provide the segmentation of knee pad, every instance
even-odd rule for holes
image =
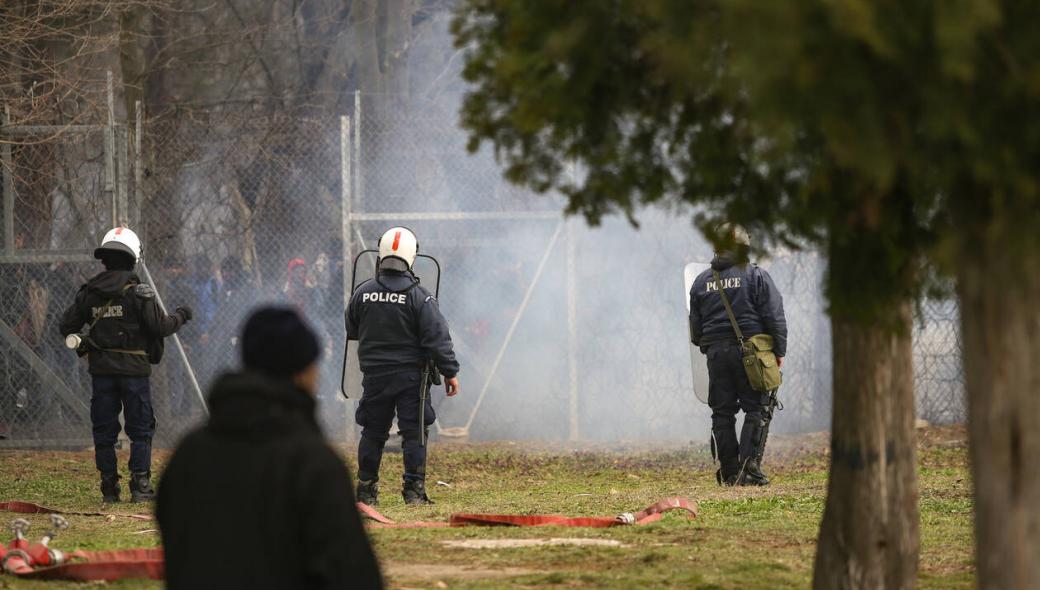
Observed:
[[[767,423],[766,412],[754,409],[745,413],[745,424],[748,424],[759,427],[763,426]]]
[[[713,414],[711,420],[713,430],[734,428],[736,423],[736,415],[717,415]]]
[[[381,447],[386,443],[389,438],[389,431],[374,431],[369,428],[363,428],[361,435],[362,439],[366,439],[373,444],[377,444]]]
[[[119,431],[118,427],[116,428],[94,429],[92,435],[93,440],[95,447],[114,447],[118,441]]]
[[[400,434],[403,442],[421,442],[422,440],[421,435],[420,437],[421,431],[418,429],[409,429],[405,430],[400,430]],[[426,428],[425,431],[426,438],[428,441],[429,428]]]

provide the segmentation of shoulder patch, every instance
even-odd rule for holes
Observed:
[[[152,299],[155,297],[155,293],[151,286],[147,284],[142,283],[135,286],[134,291],[135,295],[143,299]]]

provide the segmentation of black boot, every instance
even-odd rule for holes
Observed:
[[[713,429],[711,445],[713,459],[719,461],[720,467],[716,472],[716,480],[719,485],[735,485],[739,476],[740,464],[738,454],[738,445],[734,427],[730,425],[726,427],[717,427]]]
[[[378,506],[378,489],[377,480],[361,480],[359,479],[356,493],[357,501],[365,504],[369,506]]]
[[[739,462],[736,458],[721,463],[720,467],[716,472],[716,479],[718,484],[722,486],[730,486],[737,485],[740,468]]]
[[[429,505],[434,503],[426,494],[423,480],[406,480],[404,484],[402,493],[404,500],[407,505]]]
[[[768,478],[761,470],[759,461],[754,458],[748,458],[746,461],[742,460],[741,462],[743,466],[740,477],[737,484],[744,486],[768,486],[770,482]]]
[[[769,414],[763,410],[762,412],[751,412],[746,414],[741,434],[740,447],[740,474],[737,485],[758,486],[770,485],[769,478],[760,470],[768,435],[769,421]]]
[[[120,500],[119,474],[115,473],[105,474],[104,472],[101,476],[101,482],[100,487],[103,497],[103,502],[108,503],[118,503]]]
[[[150,481],[150,472],[132,472],[130,480],[131,502],[144,502],[151,501],[155,498],[155,493]]]

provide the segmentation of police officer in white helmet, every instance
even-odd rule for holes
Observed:
[[[59,327],[68,347],[87,357],[92,381],[91,415],[96,465],[101,475],[101,489],[104,502],[119,502],[120,492],[115,445],[120,430],[119,413],[124,413],[125,431],[131,442],[129,465],[131,495],[134,502],[152,500],[155,494],[150,481],[151,446],[156,426],[149,383],[150,365],[158,363],[161,357],[162,339],[173,334],[192,317],[191,309],[182,306],[169,316],[160,310],[152,287],[142,283],[133,270],[141,256],[141,244],[137,235],[127,227],[117,227],[107,232],[93,256],[101,260],[105,269],[80,288],[73,303],[64,313]]]
[[[457,375],[459,369],[447,323],[440,311],[437,301],[419,282],[412,269],[418,250],[417,238],[410,229],[395,226],[384,233],[379,242],[379,261],[375,277],[358,286],[351,298],[347,312],[347,338],[358,341],[358,355],[363,376],[363,394],[356,412],[356,421],[362,428],[358,451],[358,500],[372,506],[378,502],[378,475],[383,451],[395,413],[401,433],[404,466],[403,497],[407,504],[432,504],[425,491],[426,433],[436,417],[428,395],[422,396],[424,369],[431,362],[444,378],[447,396],[455,396],[459,390]],[[421,398],[425,398],[425,409],[420,409]]]

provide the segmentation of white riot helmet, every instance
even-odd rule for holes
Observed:
[[[415,234],[406,227],[394,227],[387,230],[381,237],[378,244],[379,260],[381,265],[389,260],[399,260],[405,263],[407,269],[411,269],[418,252],[418,243]]]
[[[101,259],[105,250],[114,251],[125,253],[131,256],[135,264],[140,260],[141,252],[141,243],[139,237],[131,229],[124,227],[116,227],[109,231],[104,237],[100,246],[94,250],[94,258]]]

